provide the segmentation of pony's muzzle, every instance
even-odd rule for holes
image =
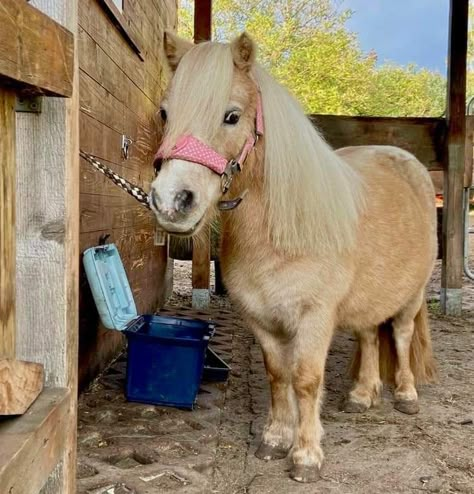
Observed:
[[[159,195],[156,190],[153,189],[150,195],[151,203],[156,212],[161,215],[166,216],[168,220],[176,221],[190,213],[196,208],[195,196],[191,190],[184,189],[176,193],[168,205],[165,205],[161,200]]]

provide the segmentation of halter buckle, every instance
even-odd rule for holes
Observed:
[[[222,187],[223,193],[226,193],[230,187],[232,181],[235,174],[241,171],[241,164],[234,159],[229,160],[223,173],[221,176],[222,178]]]

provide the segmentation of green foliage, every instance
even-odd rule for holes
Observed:
[[[364,53],[360,48],[355,34],[348,31],[344,23],[351,15],[350,11],[342,9],[343,2],[335,0],[213,0],[214,39],[228,40],[245,29],[255,40],[259,47],[259,61],[283,84],[293,92],[308,113],[325,113],[355,115],[405,116],[440,116],[445,110],[445,78],[439,74],[410,65],[405,67],[390,65],[377,66],[376,53]],[[192,32],[191,0],[182,0],[179,15],[179,33],[188,37]]]

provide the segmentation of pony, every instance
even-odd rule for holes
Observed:
[[[352,368],[355,381],[342,407],[345,412],[363,412],[378,403],[384,381],[394,383],[394,407],[402,413],[413,414],[419,410],[416,385],[434,381],[436,375],[424,293],[437,255],[435,197],[432,182],[426,168],[410,153],[397,147],[372,145],[333,150],[313,126],[294,97],[256,62],[256,44],[245,32],[230,43],[205,42],[195,45],[168,32],[163,45],[173,75],[159,110],[164,122],[164,138],[156,158],[157,175],[151,185],[150,201],[160,227],[175,236],[199,235],[200,228],[214,219],[225,193],[239,196],[239,201],[222,213],[221,265],[224,282],[232,301],[260,343],[271,391],[271,402],[267,420],[256,456],[264,460],[291,457],[290,477],[301,482],[317,481],[322,462],[320,408],[323,395],[325,360],[336,327],[354,332],[358,342]]]

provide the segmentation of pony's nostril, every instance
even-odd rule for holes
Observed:
[[[186,190],[181,190],[175,197],[175,207],[177,211],[184,212],[188,212],[193,208],[194,204],[194,195],[192,191]]]

